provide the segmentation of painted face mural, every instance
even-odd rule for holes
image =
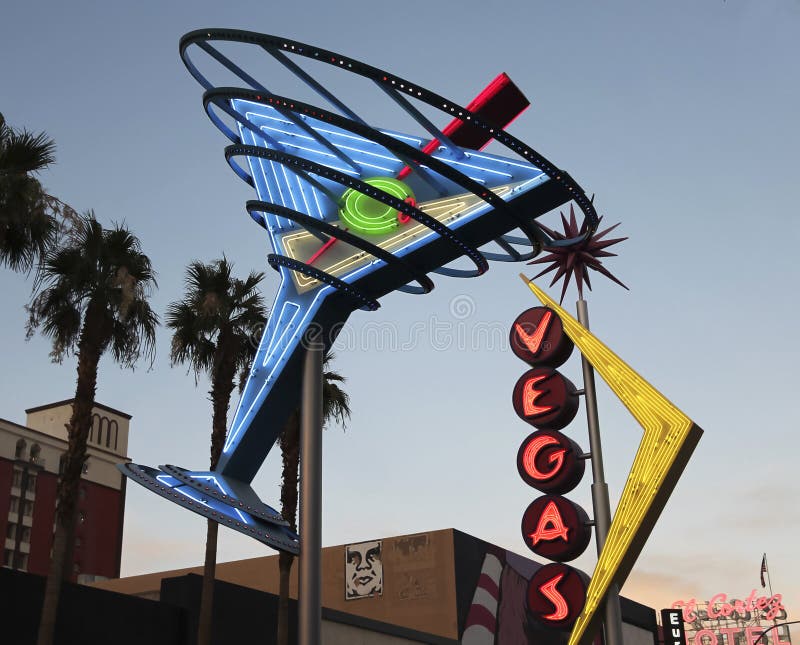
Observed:
[[[345,546],[345,574],[346,600],[382,595],[383,579],[383,574],[381,554],[382,545],[381,541],[372,541]]]

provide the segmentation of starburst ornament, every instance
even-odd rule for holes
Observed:
[[[592,289],[589,274],[589,269],[599,272],[624,288],[629,288],[603,266],[600,258],[613,257],[617,255],[604,249],[629,238],[602,239],[620,225],[618,223],[574,244],[566,246],[546,245],[542,247],[548,254],[528,264],[548,264],[549,266],[536,275],[534,279],[556,270],[550,286],[554,285],[563,277],[563,283],[560,301],[562,303],[570,281],[574,278],[578,290],[579,298],[583,299],[583,283],[590,290]],[[573,206],[571,204],[569,222],[562,211],[561,216],[564,233],[551,230],[542,224],[538,224],[553,240],[558,241],[579,237],[587,231],[586,221],[581,227],[578,226]]]

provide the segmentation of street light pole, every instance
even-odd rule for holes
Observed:
[[[306,338],[307,344],[304,365],[302,393],[300,439],[300,527],[299,582],[298,604],[299,645],[318,645],[321,641],[321,537],[322,485],[322,425],[323,349],[322,338]]]
[[[582,367],[592,469],[593,473],[593,482],[591,486],[596,543],[598,556],[602,550],[611,525],[611,514],[608,487],[605,481],[594,373],[594,369],[586,358],[582,356]],[[621,611],[619,597],[619,587],[613,583],[609,588],[606,598],[604,627],[605,631],[605,645],[623,645]],[[577,302],[578,321],[588,330],[589,322],[587,302],[581,297]]]

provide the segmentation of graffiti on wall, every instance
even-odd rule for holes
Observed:
[[[378,540],[346,545],[345,550],[345,596],[347,600],[382,596],[383,588],[382,542]]]

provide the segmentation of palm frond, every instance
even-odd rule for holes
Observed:
[[[155,346],[155,334],[159,321],[148,302],[149,293],[157,285],[149,258],[142,252],[138,238],[122,226],[105,229],[91,211],[81,216],[64,246],[48,251],[38,277],[36,290],[28,306],[28,336],[38,329],[53,342],[53,358],[60,361],[68,353],[77,352],[82,329],[87,329],[87,318],[92,317],[90,330],[98,337],[93,339],[100,351],[110,348],[113,357],[121,366],[131,368],[143,356],[153,362]]]
[[[0,139],[0,175],[25,174],[40,171],[55,161],[55,142],[44,133],[33,134],[25,130],[18,132],[3,124],[3,135]]]

